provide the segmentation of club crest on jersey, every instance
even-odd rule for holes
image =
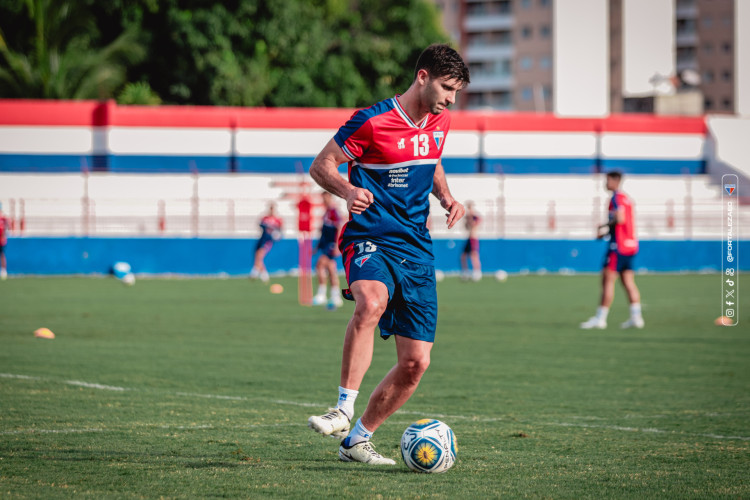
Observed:
[[[442,131],[433,131],[433,137],[438,148],[439,149],[441,145],[441,143],[444,137],[444,132]]]
[[[357,264],[357,266],[361,268],[364,263],[372,256],[368,255],[364,255],[366,256],[357,257],[359,258],[355,259],[355,264]]]
[[[400,150],[405,148],[405,139],[403,138],[401,138],[397,144],[398,149]]]
[[[734,191],[736,188],[736,184],[725,184],[724,187],[728,195],[732,195]]]

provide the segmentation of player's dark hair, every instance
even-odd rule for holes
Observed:
[[[464,87],[470,82],[469,69],[459,54],[452,48],[445,44],[432,44],[425,49],[419,57],[416,65],[414,74],[416,79],[417,74],[420,69],[425,69],[432,78],[447,77],[458,79],[462,83]]]
[[[622,172],[618,171],[614,170],[616,171],[611,171],[606,173],[606,177],[609,177],[615,179],[619,181],[622,179]]]

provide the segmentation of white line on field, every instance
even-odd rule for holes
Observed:
[[[724,439],[750,441],[750,437],[744,436],[731,436],[708,433],[693,433],[670,431],[653,428],[643,428],[598,424],[559,422],[549,422],[536,425],[548,425],[568,427],[595,428],[629,432],[635,432],[659,434],[679,434],[717,439]],[[503,417],[494,417],[484,418],[480,416],[450,415],[426,411],[398,410],[396,414],[407,414],[433,417],[438,418],[467,420],[480,423],[487,423],[510,420]],[[260,399],[237,396],[180,392],[170,393],[182,397],[196,397],[223,400],[246,401],[256,401]],[[94,389],[116,391],[137,390],[128,388],[74,380],[63,380],[65,384]],[[0,435],[5,434],[16,434],[30,432],[100,432],[103,429],[69,430],[65,431],[45,430],[36,430],[32,429],[27,431],[0,431]],[[305,407],[325,407],[315,403],[267,399],[264,401],[275,404],[290,405]],[[0,378],[9,378],[33,380],[44,380],[40,377],[17,374],[0,373]],[[294,426],[298,424],[251,424],[239,428],[260,427]],[[605,420],[604,418],[595,416],[571,416],[572,419],[585,420]],[[196,426],[183,428],[187,429],[205,429],[214,428],[211,426]],[[635,415],[627,415],[626,418],[635,418]],[[515,422],[523,426],[524,422]]]
[[[664,434],[678,434],[710,438],[713,439],[722,439],[750,441],[750,437],[744,436],[732,436],[704,433],[694,433],[678,431],[671,431],[653,428],[641,428],[610,425],[603,425],[576,423],[557,422],[551,422],[547,424],[557,426],[587,428],[603,429],[619,431]]]
[[[124,391],[128,389],[122,387],[112,386],[95,383],[86,382],[82,381],[71,380],[67,380],[63,383],[70,385],[78,386],[83,387],[103,390],[118,391]]]
[[[0,431],[0,435],[7,435],[30,434],[40,433],[41,434],[57,434],[80,433],[101,432],[105,431],[100,428],[78,429],[38,429],[33,428],[29,429],[23,429],[11,431]]]

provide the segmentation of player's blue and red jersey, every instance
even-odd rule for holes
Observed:
[[[270,239],[277,242],[281,237],[281,231],[282,223],[281,219],[275,216],[267,215],[261,219],[260,226],[263,232],[260,239]]]
[[[429,214],[429,196],[433,187],[433,178],[450,126],[450,116],[447,110],[438,115],[429,114],[420,124],[415,124],[402,108],[396,96],[354,113],[347,123],[339,129],[334,139],[349,159],[349,182],[355,186],[367,189],[373,194],[374,201],[362,214],[351,214],[341,233],[339,245],[342,251],[353,242],[369,241],[388,252],[417,263],[433,264],[432,242],[426,225]]]
[[[338,235],[338,230],[341,223],[341,217],[335,207],[332,207],[327,209],[323,217],[323,225],[322,223],[320,242],[336,242]]]
[[[610,250],[615,251],[622,255],[628,256],[635,255],[638,251],[639,246],[635,232],[635,228],[632,202],[626,194],[615,190],[609,204],[609,218],[610,222],[616,222],[618,210],[621,210],[624,216],[624,220],[620,223],[614,224],[610,232]]]
[[[7,243],[7,236],[10,229],[10,219],[4,215],[0,213],[0,246],[5,246]]]

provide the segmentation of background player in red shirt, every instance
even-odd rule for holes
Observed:
[[[254,264],[250,274],[250,279],[256,279],[260,278],[263,282],[269,282],[269,275],[265,266],[264,261],[265,257],[272,247],[275,241],[278,241],[281,237],[282,220],[276,216],[276,204],[270,203],[268,207],[268,213],[262,217],[260,224],[262,231],[261,237],[258,240],[254,255]]]
[[[629,299],[630,305],[630,318],[621,324],[621,328],[643,328],[644,322],[641,312],[640,294],[634,280],[633,262],[637,254],[639,246],[635,231],[634,215],[632,202],[627,195],[619,190],[622,180],[622,173],[614,171],[606,174],[606,189],[612,192],[612,197],[609,204],[609,222],[599,227],[598,239],[609,235],[610,241],[605,258],[602,271],[602,291],[600,304],[595,316],[580,325],[582,329],[606,328],[609,309],[613,301],[618,273]]]
[[[450,126],[450,116],[446,109],[455,102],[457,92],[469,82],[468,68],[456,51],[445,45],[431,45],[420,54],[412,84],[405,93],[356,112],[317,156],[310,168],[311,177],[324,189],[346,200],[350,218],[341,231],[340,245],[350,293],[356,304],[344,340],[338,404],[325,415],[309,417],[308,425],[318,433],[344,438],[339,448],[340,460],[392,465],[396,462],[377,453],[369,442],[374,431],[411,397],[429,364],[437,323],[437,301],[432,243],[427,226],[430,193],[437,197],[447,212],[447,224],[450,229],[463,217],[465,209],[450,193],[440,158]],[[374,390],[360,419],[350,428],[355,398],[372,359],[376,325],[384,338],[395,337],[397,363]],[[338,165],[349,162],[348,181],[339,174]]]
[[[462,279],[467,280],[471,278],[474,282],[481,280],[482,274],[479,250],[478,227],[481,221],[481,217],[475,211],[474,203],[470,201],[466,203],[465,226],[468,232],[468,238],[461,255]],[[471,260],[471,273],[469,270],[468,261]]]
[[[7,235],[10,229],[10,219],[2,213],[2,204],[0,204],[0,279],[5,280],[7,277],[7,263],[5,253],[5,247],[7,243]]]
[[[328,192],[322,192],[322,198],[325,210],[320,238],[316,249],[320,253],[315,267],[318,280],[318,289],[313,299],[313,305],[322,305],[327,304],[329,308],[340,307],[343,303],[340,293],[338,272],[336,260],[340,255],[338,248],[338,233],[343,221],[337,209],[335,198]],[[330,285],[330,298],[327,298],[327,285]]]

